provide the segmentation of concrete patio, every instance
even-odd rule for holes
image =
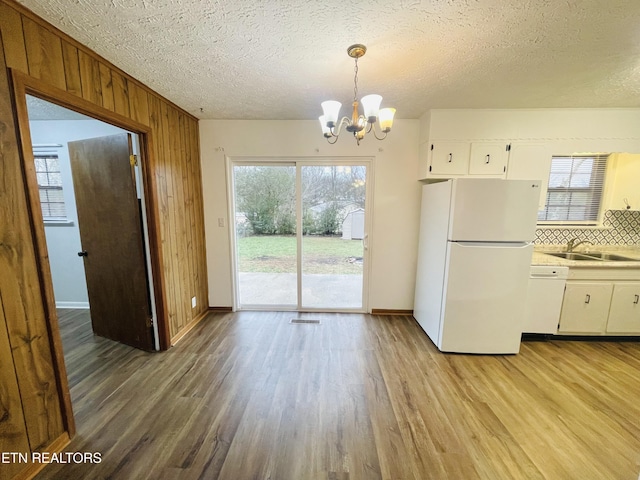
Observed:
[[[348,309],[362,309],[362,275],[334,274],[310,274],[302,276],[302,306],[313,308]],[[239,272],[239,288],[240,294],[239,307],[262,306],[297,306],[297,277],[295,273],[255,273]]]

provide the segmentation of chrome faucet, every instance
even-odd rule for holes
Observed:
[[[593,243],[589,241],[580,241],[576,243],[577,238],[572,238],[567,244],[566,249],[567,253],[575,251],[573,250],[580,245],[588,243],[589,244],[593,245]]]

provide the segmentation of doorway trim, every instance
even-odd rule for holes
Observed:
[[[284,165],[296,167],[296,220],[297,230],[301,230],[301,215],[297,208],[302,206],[299,174],[301,166],[354,165],[365,165],[367,169],[366,198],[368,205],[365,209],[365,254],[366,258],[363,271],[363,292],[361,309],[341,309],[306,307],[301,307],[301,284],[301,266],[300,262],[302,236],[297,234],[297,267],[298,305],[293,307],[279,309],[283,311],[353,313],[371,313],[370,306],[370,280],[372,257],[372,248],[371,233],[374,229],[373,218],[375,174],[375,157],[369,156],[332,156],[314,157],[292,156],[261,156],[225,155],[225,164],[227,199],[229,226],[228,230],[231,262],[231,280],[232,308],[234,312],[240,310],[239,299],[239,287],[235,219],[235,190],[233,169],[234,165]],[[266,306],[256,306],[256,308],[246,308],[243,310],[264,310]]]
[[[41,210],[32,149],[26,97],[31,95],[123,129],[139,136],[140,162],[149,238],[148,250],[151,260],[154,297],[160,350],[167,350],[170,346],[170,336],[165,307],[166,301],[165,295],[162,254],[160,244],[158,219],[159,211],[155,180],[151,166],[154,164],[153,151],[153,137],[150,127],[106,109],[14,69],[8,69],[14,103],[17,116],[16,121],[22,167],[23,178],[28,196],[27,201],[33,241],[35,248],[40,287],[44,301],[45,318],[50,338],[53,363],[59,394],[62,400],[61,409],[64,423],[71,438],[76,431],[57,315],[43,219]]]

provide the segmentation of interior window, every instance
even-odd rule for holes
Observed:
[[[551,166],[545,208],[538,213],[538,220],[542,222],[565,223],[581,223],[596,224],[599,218],[608,154],[592,154],[588,155],[553,156]]]

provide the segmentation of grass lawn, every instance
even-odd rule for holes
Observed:
[[[362,240],[344,240],[338,237],[304,236],[303,241],[303,273],[310,274],[362,274],[362,261],[363,253]],[[239,272],[296,273],[296,236],[250,236],[238,239]]]

